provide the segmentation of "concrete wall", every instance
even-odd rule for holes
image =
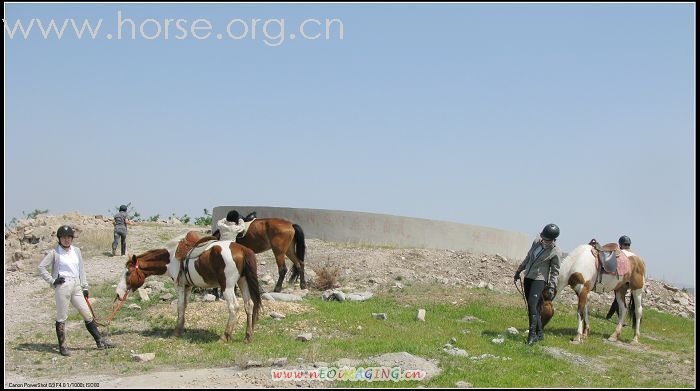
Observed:
[[[392,246],[460,250],[467,250],[474,253],[499,254],[509,258],[523,259],[531,244],[526,234],[486,227],[415,218],[359,212],[332,210],[270,207],[258,206],[218,206],[213,209],[213,225],[220,219],[225,218],[229,210],[235,209],[243,216],[255,210],[259,218],[273,217],[286,219],[301,226],[307,238],[316,238],[332,242],[369,244],[374,245],[388,245]]]

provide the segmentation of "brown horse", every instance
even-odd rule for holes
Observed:
[[[645,280],[645,263],[641,257],[627,250],[621,250],[626,256],[629,262],[629,271],[619,278],[605,274],[599,276],[600,272],[596,265],[596,258],[592,252],[593,246],[585,244],[577,247],[562,261],[559,276],[557,291],[561,291],[568,285],[575,291],[578,297],[578,330],[574,342],[581,342],[582,338],[588,335],[590,328],[590,324],[588,316],[588,293],[597,286],[596,292],[614,291],[620,312],[620,316],[615,331],[607,340],[617,341],[621,332],[627,309],[624,304],[625,295],[627,290],[631,290],[631,302],[629,308],[633,323],[634,335],[632,342],[636,344],[639,340],[642,312],[642,297]],[[600,276],[600,282],[596,282]]]
[[[221,287],[228,306],[229,317],[222,341],[229,341],[232,337],[238,309],[234,289],[236,283],[241,291],[247,316],[247,324],[244,342],[248,343],[252,341],[253,330],[261,308],[261,294],[257,274],[256,256],[250,249],[231,241],[218,241],[207,244],[203,252],[196,259],[180,261],[175,255],[179,239],[174,239],[167,244],[165,249],[152,250],[140,255],[135,255],[126,262],[126,269],[117,285],[116,292],[118,299],[122,300],[127,291],[134,291],[144,284],[146,278],[151,275],[161,275],[167,273],[175,282],[178,300],[178,320],[174,335],[179,336],[183,332],[187,302],[192,287]]]
[[[294,282],[298,276],[300,280],[300,288],[305,290],[306,286],[304,271],[304,260],[306,247],[304,233],[301,227],[286,220],[277,218],[258,218],[251,223],[245,236],[237,238],[237,243],[249,248],[257,254],[272,249],[276,260],[279,276],[274,291],[280,293],[287,270],[285,259],[285,254],[293,263],[290,282]]]

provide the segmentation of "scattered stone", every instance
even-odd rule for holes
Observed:
[[[482,320],[477,317],[469,315],[465,315],[460,321],[461,322],[485,322]]]
[[[386,320],[387,318],[387,314],[385,313],[372,313],[372,317],[377,318],[375,319]]]
[[[135,361],[140,362],[146,362],[155,359],[155,353],[144,353],[142,354],[132,354],[131,358]]]
[[[468,357],[469,355],[465,350],[455,347],[451,346],[448,343],[449,347],[443,347],[443,351],[448,354],[450,355],[462,357]]]
[[[166,293],[160,297],[160,300],[163,301],[169,301],[173,299],[174,297],[174,295],[170,293]]]
[[[345,294],[341,291],[339,290],[335,290],[333,293],[334,296],[337,301],[344,302],[346,299]]]
[[[500,336],[497,338],[492,339],[492,342],[496,344],[503,344],[504,342],[504,337]]]
[[[286,319],[284,318],[287,317],[283,314],[273,311],[269,314],[273,319],[278,320]]]
[[[265,293],[261,295],[263,296],[261,296],[263,300],[274,301],[275,301],[275,298],[270,295],[270,293],[266,293],[268,292]]]
[[[149,294],[148,296],[147,290],[142,287],[143,288],[138,288],[137,292],[141,301],[150,301]]]
[[[302,301],[302,297],[301,296],[289,293],[281,293],[273,292],[271,293],[265,293],[268,295],[272,297],[276,301],[289,302]]]
[[[507,329],[507,332],[513,335],[518,335],[519,333],[519,332],[515,327],[511,327]]]
[[[284,358],[275,358],[270,360],[270,365],[274,367],[282,367],[288,364],[288,360],[285,356]]]
[[[306,342],[306,341],[310,341],[313,337],[311,333],[301,333],[303,334],[299,334],[296,339],[299,340]]]
[[[346,295],[346,299],[352,301],[364,301],[370,299],[374,295],[370,292],[364,292],[362,293],[351,293]]]
[[[211,302],[216,301],[216,296],[212,294],[207,294],[202,297],[202,301],[207,302]]]
[[[127,308],[132,309],[140,309],[142,308],[138,305],[134,303],[127,305]]]
[[[416,317],[417,322],[418,321],[425,321],[426,310],[424,309],[418,309]]]
[[[248,360],[244,366],[245,369],[253,367],[262,367],[263,365],[264,364],[260,361],[254,360]]]
[[[455,387],[458,388],[472,388],[473,386],[471,383],[463,381],[459,381],[455,383]]]

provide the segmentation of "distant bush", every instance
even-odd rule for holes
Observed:
[[[340,273],[339,268],[335,267],[314,267],[313,270],[316,274],[313,281],[313,285],[318,289],[321,290],[334,289],[337,285],[337,279]]]
[[[197,217],[195,220],[195,225],[204,226],[210,226],[212,223],[212,216],[205,207],[203,210],[204,214],[204,216]]]

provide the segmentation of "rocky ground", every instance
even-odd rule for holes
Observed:
[[[446,287],[476,287],[505,292],[515,292],[512,276],[519,260],[507,259],[497,254],[474,254],[464,251],[363,247],[331,243],[310,239],[307,243],[307,279],[313,283],[315,271],[337,269],[340,288],[345,292],[377,292],[392,288],[400,288],[407,283],[435,283]],[[20,221],[14,228],[5,231],[5,340],[11,340],[26,332],[28,325],[53,323],[54,309],[52,293],[35,270],[42,256],[56,243],[55,230],[64,223],[73,226],[77,233],[76,244],[82,249],[87,266],[87,278],[90,283],[116,282],[123,268],[126,257],[111,257],[110,250],[112,226],[108,217],[70,213],[62,216],[39,215],[34,219]],[[647,278],[644,299],[644,307],[685,317],[695,318],[695,296],[659,280]],[[128,253],[138,253],[162,246],[168,239],[198,227],[171,221],[136,225],[129,228]],[[269,382],[263,373],[256,375],[260,368],[236,372],[237,384],[231,384],[230,369],[198,370],[182,374],[195,383],[201,378],[207,379],[212,388],[239,386],[266,387],[283,385]],[[259,275],[265,289],[271,292],[278,275],[276,264],[271,252],[258,255]],[[150,375],[147,380],[138,377],[102,379],[102,386],[109,385],[123,387],[149,386]],[[593,307],[606,311],[612,300],[612,294],[592,294],[590,298]],[[565,289],[556,300],[574,304],[577,296],[569,289]],[[14,374],[6,368],[6,376],[17,383],[30,380]],[[186,379],[179,379],[169,387],[192,387]],[[225,378],[226,382],[216,382]]]

